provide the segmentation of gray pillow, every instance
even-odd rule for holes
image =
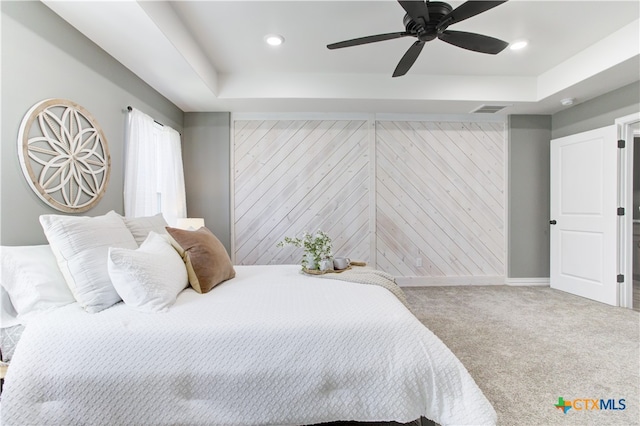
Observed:
[[[157,215],[145,217],[130,218],[124,217],[123,219],[125,224],[133,236],[138,246],[141,246],[148,236],[151,231],[161,234],[167,234],[165,227],[169,226],[161,213],[157,214]]]

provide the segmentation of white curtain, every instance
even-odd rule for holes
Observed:
[[[186,217],[186,199],[181,149],[180,134],[172,128],[155,123],[152,118],[136,109],[132,109],[129,114],[127,141],[125,154],[124,195],[125,217],[151,216],[161,212],[168,224],[175,227],[177,219]]]

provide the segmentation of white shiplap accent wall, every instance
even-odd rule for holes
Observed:
[[[236,264],[299,263],[300,249],[274,247],[285,236],[299,235],[302,231],[325,230],[333,237],[335,254],[367,261],[399,277],[423,277],[426,283],[494,283],[494,279],[505,276],[505,124],[497,121],[361,120],[316,118],[288,120],[281,117],[266,120],[251,117],[233,122],[234,257]],[[422,266],[416,266],[418,257],[422,259]]]
[[[234,122],[234,171],[234,254],[236,264],[275,264],[300,262],[301,250],[291,247],[277,249],[276,244],[285,236],[298,236],[304,231],[312,232],[320,228],[333,236],[334,252],[365,260],[369,260],[369,157],[368,126],[366,120],[246,120]]]
[[[398,276],[445,277],[487,276],[500,277],[505,276],[504,195],[504,123],[478,122],[377,121],[376,125],[377,255],[378,267]]]

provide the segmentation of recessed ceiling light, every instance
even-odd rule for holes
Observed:
[[[264,37],[264,41],[268,44],[272,46],[278,46],[284,43],[284,37],[280,35],[276,34],[269,34]]]
[[[561,105],[566,106],[570,106],[574,105],[575,101],[575,98],[565,98],[560,101]]]
[[[526,40],[519,40],[514,42],[510,45],[510,49],[513,50],[520,50],[524,48],[528,45],[528,41]]]

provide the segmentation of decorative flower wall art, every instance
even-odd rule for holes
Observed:
[[[110,174],[110,156],[105,135],[94,117],[83,107],[71,101],[62,99],[48,99],[37,103],[27,112],[21,123],[18,139],[18,154],[23,174],[33,190],[45,203],[58,210],[69,213],[77,213],[87,211],[97,204],[105,193]]]

